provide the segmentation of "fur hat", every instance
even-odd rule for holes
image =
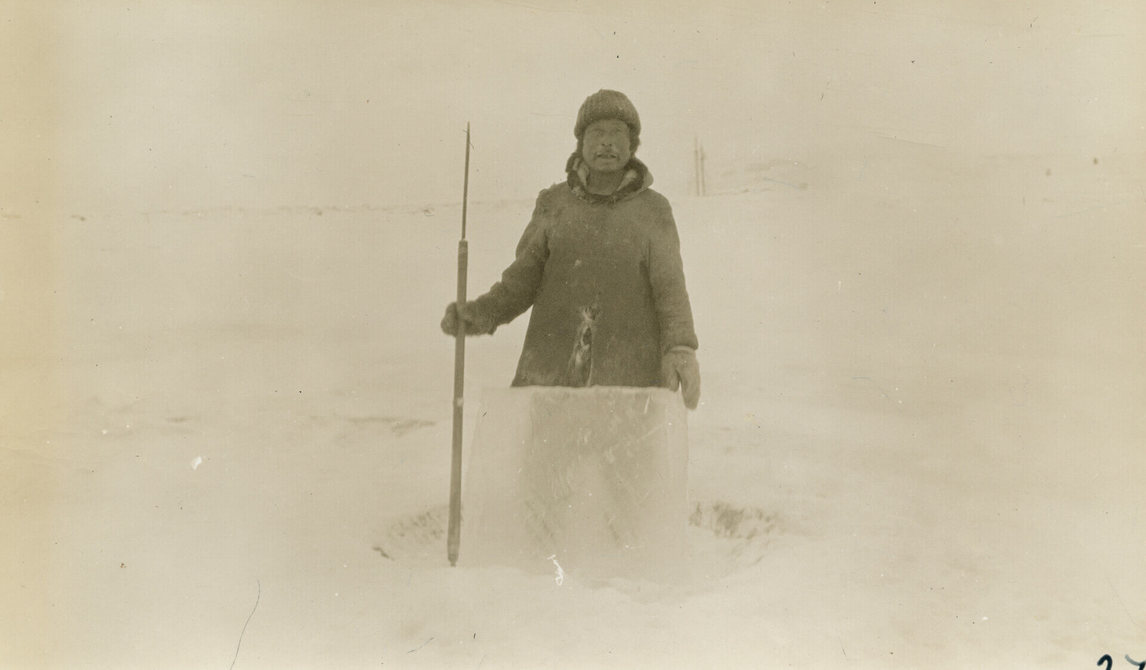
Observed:
[[[602,89],[587,98],[582,105],[577,116],[574,132],[576,138],[580,141],[586,128],[591,124],[602,119],[617,119],[626,123],[629,127],[634,138],[639,137],[640,129],[640,120],[636,109],[629,99],[622,93],[612,90]]]

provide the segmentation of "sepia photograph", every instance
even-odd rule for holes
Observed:
[[[1021,2],[913,0],[644,0],[0,1],[0,669],[411,669],[1146,668],[1146,5],[1138,0]]]

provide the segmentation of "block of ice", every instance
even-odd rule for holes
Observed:
[[[483,393],[463,491],[462,538],[459,562],[463,565],[514,565],[533,571],[555,571],[555,563],[570,576],[666,578],[676,574],[684,562],[687,521],[686,476],[688,455],[686,413],[678,394],[655,388],[592,387],[588,388],[528,387],[487,390]]]

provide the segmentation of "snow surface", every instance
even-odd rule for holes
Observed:
[[[1146,209],[1139,156],[1093,163],[1088,156],[986,161],[945,168],[937,162],[839,167],[755,182],[761,189],[699,198],[672,196],[701,343],[702,407],[689,415],[692,578],[673,584],[529,574],[510,568],[448,568],[442,524],[448,493],[453,343],[437,331],[441,311],[452,295],[459,205],[133,214],[120,217],[21,214],[50,233],[49,328],[35,355],[5,355],[1,387],[0,666],[78,668],[376,668],[1093,667],[1100,656],[1146,658],[1146,418],[1143,282]],[[532,202],[470,203],[470,294],[484,290],[507,263]],[[468,345],[467,400],[475,407],[482,388],[508,385],[524,331],[525,318]]]

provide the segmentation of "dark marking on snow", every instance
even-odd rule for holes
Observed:
[[[863,381],[867,382],[878,391],[883,398],[890,401],[893,399],[889,393],[878,383],[870,377],[866,376],[853,376],[851,380],[858,381]]]
[[[709,529],[718,537],[752,539],[759,535],[767,534],[773,531],[776,525],[776,514],[770,514],[759,508],[751,507],[739,507],[723,502],[717,502],[704,505],[698,502],[689,518],[690,525]]]
[[[401,563],[413,563],[422,564],[439,556],[439,548],[446,536],[448,511],[447,506],[443,505],[415,514],[395,519],[385,528],[383,537],[379,538],[373,549],[385,558]]]
[[[689,518],[690,526],[711,533],[713,537],[727,545],[727,552],[731,570],[756,565],[764,558],[766,549],[778,529],[779,516],[756,507],[734,505],[719,501],[704,504],[697,502]]]
[[[767,556],[769,548],[781,531],[781,515],[758,507],[720,501],[695,502],[688,520],[691,542],[707,549],[714,562],[707,568],[712,575],[725,576],[758,564]],[[447,507],[443,505],[396,519],[384,531],[384,537],[371,548],[384,558],[403,564],[423,565],[444,560],[441,549],[446,533]],[[534,507],[527,504],[521,522],[524,531],[540,541],[550,538],[560,530],[545,511],[546,506]],[[558,478],[535,492],[538,497],[559,501],[571,495],[573,482]],[[609,524],[609,529],[621,543],[628,539],[620,536],[613,525]],[[574,462],[579,458],[573,449],[567,456]]]
[[[354,416],[342,417],[347,421],[356,425],[383,424],[394,434],[400,437],[418,429],[433,426],[437,422],[413,418],[368,415],[366,416]]]
[[[261,581],[257,580],[257,593],[255,603],[242,628],[236,648],[234,657],[230,666],[232,670],[238,657],[243,637],[248,626],[256,610],[261,599]]]
[[[432,637],[427,639],[423,644],[416,648],[408,651],[407,654],[415,653],[416,652],[423,648],[436,638]]]

